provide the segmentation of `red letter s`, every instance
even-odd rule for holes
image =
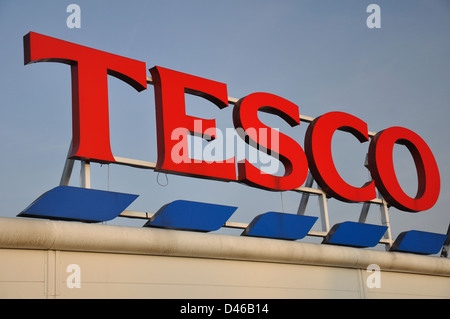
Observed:
[[[233,113],[233,121],[238,133],[244,130],[246,135],[258,146],[272,151],[272,154],[279,156],[279,160],[283,163],[285,170],[284,176],[276,176],[264,173],[247,161],[238,163],[238,178],[251,185],[271,190],[290,190],[300,187],[304,182],[307,176],[308,170],[308,165],[305,153],[299,144],[294,140],[283,134],[279,133],[279,141],[271,141],[272,134],[267,134],[267,141],[259,139],[257,131],[261,128],[272,130],[260,122],[257,114],[258,110],[278,115],[292,126],[300,124],[299,110],[298,106],[287,100],[275,95],[266,93],[253,93],[239,100],[235,106]]]

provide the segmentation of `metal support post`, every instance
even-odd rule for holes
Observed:
[[[298,209],[297,214],[300,215],[304,215],[309,198],[311,194],[312,193],[304,192],[303,191],[300,203]],[[305,187],[309,187],[308,188],[312,187],[313,182],[314,180],[311,173],[308,173],[308,175],[307,179],[305,183]]]
[[[81,161],[80,178],[80,186],[84,188],[89,188],[91,187],[90,182],[90,162],[88,161]]]
[[[330,229],[329,218],[328,213],[327,198],[325,193],[321,195],[319,195],[319,203],[321,219],[322,227],[322,231],[326,232],[328,233]]]
[[[386,250],[390,249],[393,243],[392,235],[391,230],[389,218],[389,208],[387,203],[383,198],[383,202],[380,206],[381,222],[383,226],[387,226],[387,229],[384,235],[384,237],[388,242],[387,247],[386,245]]]
[[[441,254],[441,257],[448,257],[449,252],[450,248],[450,223],[447,232],[447,238],[445,242],[444,243]]]
[[[363,206],[361,210],[360,216],[358,222],[361,223],[365,223],[367,218],[371,202],[364,202]]]
[[[74,164],[74,160],[68,158],[71,152],[72,148],[72,140],[70,143],[69,149],[67,154],[65,163],[63,171],[60,182],[60,186],[68,186],[70,181],[70,179]]]

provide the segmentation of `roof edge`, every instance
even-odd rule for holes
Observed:
[[[377,251],[376,250],[272,239],[171,230],[81,223],[77,222],[16,218],[6,218],[0,218],[0,248],[19,249],[77,251],[187,257],[268,262],[311,265],[365,269],[371,264],[377,264],[382,271],[404,272],[411,273],[444,276],[450,276],[450,259],[440,257],[416,255],[408,253]]]

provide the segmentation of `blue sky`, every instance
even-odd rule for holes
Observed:
[[[175,1],[24,1],[0,0],[1,73],[0,78],[0,143],[1,157],[0,182],[1,216],[13,217],[44,192],[58,185],[71,137],[71,98],[69,66],[57,63],[41,63],[23,66],[22,36],[32,31],[142,61],[150,68],[156,65],[226,83],[229,96],[239,98],[254,92],[267,92],[286,98],[299,106],[301,114],[315,117],[331,111],[343,111],[356,116],[368,123],[370,131],[379,131],[392,126],[403,126],[416,132],[428,143],[436,158],[441,173],[441,193],[437,204],[428,211],[412,214],[390,208],[392,235],[411,229],[445,233],[449,224],[450,154],[449,146],[450,92],[450,3],[444,0],[422,1],[412,0],[378,1],[332,0],[298,1]],[[258,214],[268,211],[296,212],[301,195],[294,192],[281,193],[265,191],[238,184],[168,175],[168,186],[162,186],[157,183],[158,174],[152,171],[120,166],[92,164],[92,187],[141,195],[129,209],[152,212],[175,198],[238,206],[232,221],[249,222]],[[153,86],[140,93],[115,78],[109,78],[111,142],[113,155],[156,162],[156,133]],[[351,136],[339,132],[332,142],[336,166],[343,177],[355,186],[363,184],[368,179],[367,171],[361,164],[367,151],[367,143],[361,145]],[[188,100],[187,112],[198,117],[215,117],[219,128],[232,127],[232,106],[220,111],[196,97]],[[410,195],[415,193],[417,181],[413,160],[406,148],[398,147],[395,152],[397,174],[401,184]],[[357,219],[362,204],[346,204],[330,198],[329,205],[331,223]],[[280,119],[264,115],[265,122],[297,140],[302,145],[307,124],[292,128]],[[66,6],[76,2],[81,8],[81,29],[68,29]],[[366,7],[373,2],[381,7],[381,29],[368,29]],[[142,226],[145,221],[119,219],[109,223]],[[77,186],[79,168],[76,164],[70,185]],[[379,223],[378,210],[371,209],[370,222]],[[317,217],[318,207],[313,202],[306,213]],[[159,175],[160,181],[165,182],[165,175]]]

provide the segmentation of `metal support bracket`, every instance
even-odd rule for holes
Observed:
[[[68,186],[69,184],[75,160],[69,158],[70,152],[71,154],[73,144],[71,140],[70,144],[62,174],[60,181],[60,186]],[[90,161],[81,161],[80,178],[80,187],[85,188],[90,188]]]
[[[65,163],[63,171],[60,182],[60,186],[68,186],[70,181],[70,179],[74,164],[74,160],[73,159],[69,159],[69,156],[72,150],[72,142],[71,140],[69,147],[68,153],[67,154]]]
[[[449,252],[450,248],[450,223],[447,232],[447,238],[443,246],[441,254],[441,257],[448,257]]]

